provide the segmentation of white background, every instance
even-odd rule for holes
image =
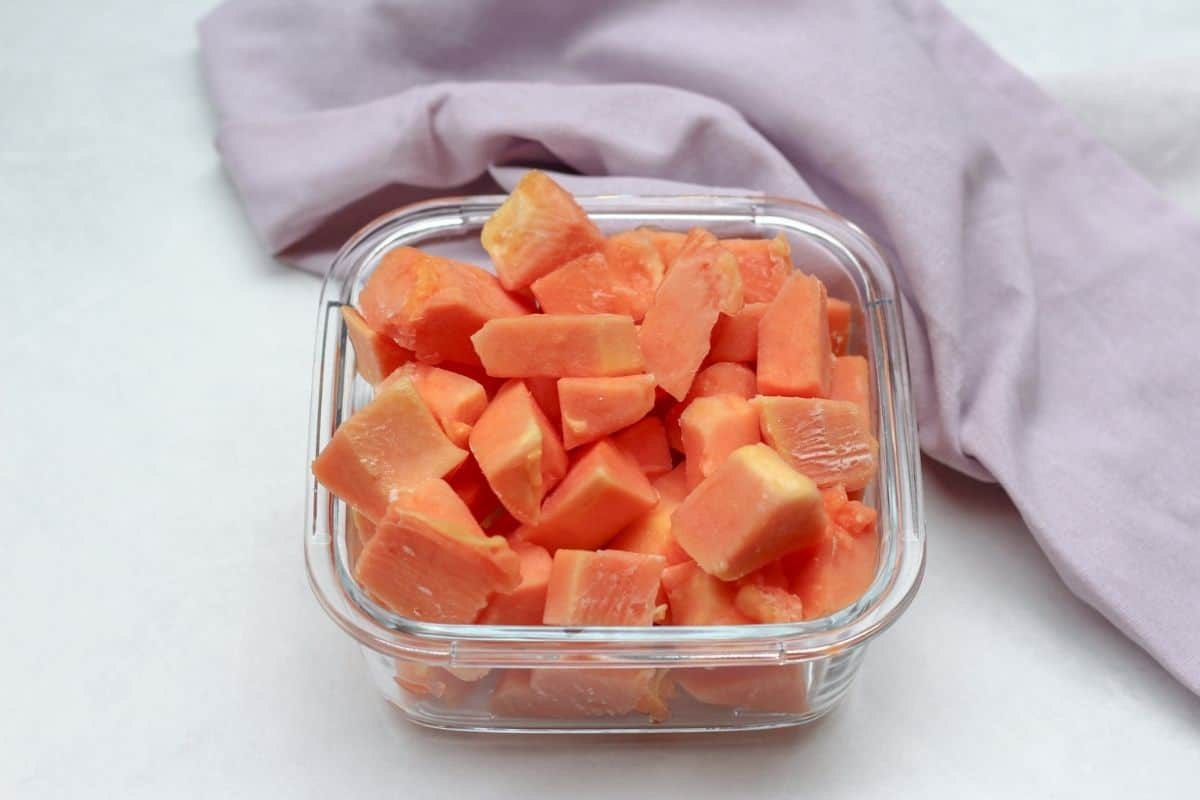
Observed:
[[[796,732],[703,738],[482,738],[433,733],[407,725],[367,683],[359,650],[322,615],[305,584],[301,559],[302,480],[317,279],[274,264],[256,245],[211,145],[212,121],[201,91],[193,23],[208,2],[5,3],[0,12],[0,256],[5,302],[0,317],[0,581],[0,797],[685,797],[1194,797],[1200,772],[1200,703],[1061,585],[1002,492],[927,465],[929,560],[925,585],[911,611],[874,646],[844,706],[822,722]],[[1179,202],[1200,213],[1200,80],[1200,3],[1002,3],[955,0],[949,4]]]

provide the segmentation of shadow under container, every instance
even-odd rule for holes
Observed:
[[[385,697],[413,722],[442,729],[497,732],[697,732],[748,730],[800,725],[824,715],[845,695],[872,640],[899,617],[917,590],[923,569],[924,541],[918,446],[895,278],[877,246],[853,224],[823,209],[795,201],[761,196],[611,196],[577,198],[605,233],[646,225],[678,232],[702,226],[721,237],[788,237],[796,265],[824,280],[831,295],[851,302],[855,323],[848,350],[869,357],[872,423],[880,445],[878,477],[865,490],[864,501],[878,510],[879,558],[874,580],[859,601],[824,618],[789,624],[689,627],[578,627],[433,624],[400,617],[372,601],[352,577],[357,539],[346,506],[307,474],[305,551],[310,582],[319,601],[333,620],[362,646],[370,676]],[[308,454],[311,463],[343,420],[371,400],[372,388],[358,376],[339,307],[355,303],[364,283],[387,250],[406,244],[488,267],[478,231],[505,197],[477,196],[428,201],[403,208],[375,220],[343,247],[326,277],[319,309]]]

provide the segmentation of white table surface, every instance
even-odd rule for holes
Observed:
[[[0,518],[8,553],[1,563],[0,797],[686,797],[1194,797],[1200,772],[1200,703],[1060,584],[1002,491],[927,465],[929,559],[925,585],[909,613],[875,645],[843,707],[804,731],[718,737],[608,738],[482,738],[433,733],[406,724],[367,682],[358,648],[323,616],[306,586],[301,559],[302,480],[317,279],[277,265],[257,247],[211,145],[211,120],[201,89],[192,23],[207,2],[126,2],[2,4],[0,12],[0,258],[8,300],[0,321]],[[1122,65],[1150,45],[1158,56],[1183,55],[1200,39],[1200,20],[1155,2],[1120,25],[1088,17],[1062,40],[1044,33],[1042,11],[962,0],[950,3],[1036,75]]]

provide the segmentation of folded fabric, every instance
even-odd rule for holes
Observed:
[[[1189,483],[1200,475],[1200,313],[1200,224],[1170,206],[1143,180],[932,0],[758,3],[612,2],[298,3],[293,0],[233,0],[204,20],[200,29],[206,79],[219,116],[218,146],[254,225],[272,253],[320,270],[341,240],[373,215],[410,199],[487,186],[495,165],[558,164],[604,190],[643,186],[634,180],[739,187],[815,200],[857,221],[889,250],[900,276],[922,444],[928,454],[972,476],[1001,482],[1065,582],[1194,691],[1200,692],[1200,496]]]

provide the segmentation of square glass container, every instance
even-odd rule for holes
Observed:
[[[925,542],[917,442],[901,319],[893,274],[877,246],[851,222],[806,203],[763,196],[642,196],[610,195],[577,198],[605,233],[646,225],[681,232],[700,225],[721,237],[788,237],[797,266],[823,279],[832,295],[850,301],[856,312],[849,350],[869,357],[873,425],[879,444],[879,472],[863,499],[878,510],[879,556],[874,582],[857,602],[824,618],[799,623],[737,626],[576,627],[433,624],[400,617],[372,601],[353,578],[354,538],[348,530],[347,507],[307,474],[305,552],[309,580],[322,607],[363,649],[370,677],[388,700],[413,722],[443,729],[500,732],[640,732],[731,731],[800,725],[826,714],[847,692],[871,640],[896,620],[914,596],[922,574]],[[371,400],[372,388],[358,376],[339,307],[353,302],[385,251],[405,244],[492,268],[479,242],[479,230],[505,197],[477,196],[424,201],[384,215],[359,232],[338,254],[326,278],[319,306],[308,452],[310,462],[324,448],[341,422]]]

